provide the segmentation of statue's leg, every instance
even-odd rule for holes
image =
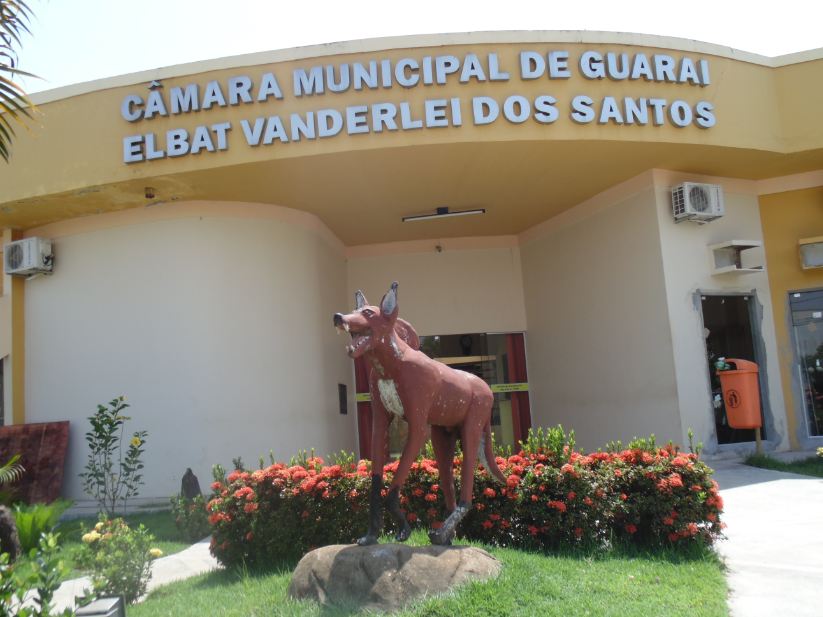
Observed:
[[[455,509],[446,520],[441,528],[429,534],[430,540],[433,544],[444,545],[450,544],[456,532],[457,526],[467,514],[472,502],[474,476],[483,428],[483,414],[478,412],[479,408],[485,410],[486,405],[490,407],[492,400],[474,399],[461,429],[461,443],[463,450],[463,463],[461,473],[461,487],[460,500]]]
[[[447,511],[452,512],[456,506],[454,486],[453,463],[457,434],[444,427],[436,426],[431,426],[431,437],[439,474],[439,482],[444,498]]]
[[[390,486],[388,501],[388,508],[398,526],[398,530],[395,537],[396,541],[403,542],[407,540],[411,533],[411,529],[405,516],[400,508],[399,499],[399,493],[408,475],[411,466],[425,441],[426,433],[426,425],[421,422],[409,422],[409,428],[408,437],[395,474]]]
[[[367,534],[357,540],[357,544],[363,546],[377,543],[383,526],[382,503],[381,493],[383,486],[383,469],[385,461],[385,451],[389,418],[387,413],[378,400],[372,398],[372,436],[371,449],[372,471],[371,485],[369,499],[369,525]]]
[[[457,506],[455,498],[453,464],[457,436],[456,432],[443,427],[431,426],[431,437],[439,474],[439,484],[444,496],[446,509],[450,518]],[[438,530],[431,528],[429,532],[430,541],[434,544],[451,544],[451,537],[446,540],[439,539]]]

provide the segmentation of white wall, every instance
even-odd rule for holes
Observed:
[[[749,293],[759,305],[755,313],[761,317],[753,326],[762,336],[754,343],[765,351],[765,361],[760,364],[760,379],[766,383],[769,397],[767,402],[772,414],[766,419],[768,436],[780,450],[789,447],[777,356],[777,350],[767,273],[712,275],[713,265],[708,245],[735,239],[763,241],[757,196],[746,184],[717,178],[686,177],[668,172],[656,172],[655,177],[660,239],[666,280],[666,293],[674,350],[680,411],[684,431],[691,427],[708,452],[717,451],[717,441],[711,397],[699,294]],[[686,222],[675,224],[671,212],[670,188],[685,180],[719,183],[724,186],[725,216],[703,225]],[[763,249],[752,249],[753,255],[746,258],[763,263]],[[681,439],[686,442],[685,431]]]
[[[584,204],[563,218],[566,222],[526,236],[521,248],[527,317],[527,349],[533,426],[553,426],[559,423],[576,431],[578,444],[588,450],[604,446],[607,441],[655,434],[659,442],[679,439],[681,431],[663,272],[661,261],[655,196],[650,174],[639,187],[634,179],[632,192],[593,209]]]
[[[301,449],[315,447],[318,453],[357,448],[351,361],[344,355],[332,324],[332,315],[346,300],[346,269],[342,251],[313,229],[275,218],[210,216],[209,204],[203,204],[201,215],[150,221],[65,235],[55,240],[57,260],[54,276],[28,281],[26,299],[27,422],[70,419],[72,428],[63,490],[71,498],[82,498],[79,475],[88,454],[83,435],[97,404],[124,393],[132,406],[129,430],[148,429],[144,497],[166,497],[178,491],[185,467],[192,467],[205,491],[210,483],[213,463],[228,465],[239,454],[250,467],[271,449],[280,461]],[[338,383],[349,384],[349,416],[338,414]]]
[[[363,290],[370,303],[377,305],[393,281],[398,281],[400,316],[410,322],[420,335],[472,333],[515,332],[526,330],[526,321],[519,249],[514,237],[488,239],[431,241],[427,243],[398,243],[373,247],[358,247],[350,253],[348,261],[348,291],[345,305],[339,308],[342,313],[354,307],[353,294],[358,289]],[[441,253],[434,248],[441,245]]]

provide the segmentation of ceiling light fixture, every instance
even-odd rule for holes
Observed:
[[[485,214],[486,210],[485,208],[481,208],[466,210],[454,211],[450,211],[448,207],[437,207],[435,213],[406,216],[402,217],[402,222],[406,222],[427,220],[450,217],[471,215],[478,214]]]

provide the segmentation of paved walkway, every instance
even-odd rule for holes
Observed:
[[[729,603],[732,617],[820,617],[823,613],[823,479],[759,469],[728,461],[710,461],[724,501],[725,510],[722,519],[728,526],[725,532],[727,539],[720,542],[718,548],[728,567],[728,581],[731,592]]]
[[[715,472],[725,504],[723,519],[727,524],[726,538],[717,545],[729,569],[728,578],[731,594],[729,602],[732,617],[821,617],[823,613],[823,479],[758,469],[734,462],[718,460],[708,462]],[[204,540],[183,551],[154,561],[149,589],[215,569],[219,566],[208,550],[208,540]],[[64,582],[54,598],[58,607],[74,607],[74,597],[82,594],[82,589],[89,584],[87,578]]]

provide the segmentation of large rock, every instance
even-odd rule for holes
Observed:
[[[288,592],[295,599],[313,599],[325,605],[366,608],[389,611],[399,609],[409,602],[420,597],[439,594],[472,580],[484,580],[498,576],[502,564],[482,549],[466,546],[433,546],[413,547],[397,544],[378,544],[369,546],[345,545],[327,546],[307,553],[295,568]]]

